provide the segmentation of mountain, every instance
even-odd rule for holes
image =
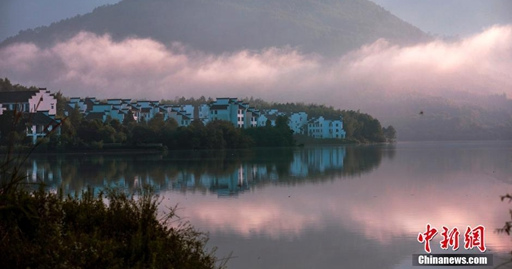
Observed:
[[[464,96],[450,98],[427,96],[413,96],[398,98],[383,105],[374,104],[373,106],[366,104],[364,111],[377,116],[384,126],[391,124],[398,130],[398,140],[415,141],[424,141],[473,140],[509,140],[512,136],[512,101],[505,94],[497,95],[475,95],[463,92]]]
[[[50,46],[60,40],[66,40],[81,31],[87,31],[98,34],[108,33],[117,40],[129,37],[150,38],[168,44],[179,42],[198,50],[213,53],[221,53],[245,49],[257,50],[269,47],[277,47],[290,46],[303,51],[335,56],[382,38],[401,44],[414,43],[430,38],[417,28],[401,20],[381,7],[367,0],[191,0],[124,0],[117,4],[98,7],[91,13],[60,21],[51,25],[23,31],[18,34],[3,41],[0,46],[4,46],[17,42],[33,42],[40,46]]]

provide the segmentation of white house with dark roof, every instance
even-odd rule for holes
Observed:
[[[247,107],[241,102],[236,98],[217,98],[214,102],[210,103],[209,107],[210,111],[210,120],[223,120],[231,122],[235,126],[239,128],[244,128],[245,114]]]
[[[47,136],[51,133],[55,131],[57,135],[60,135],[60,120],[57,120],[50,116],[47,111],[41,112],[43,111],[39,111],[34,113],[25,113],[24,117],[27,123],[26,136],[31,138],[32,143],[36,144],[38,138],[43,138]]]
[[[53,115],[49,115],[47,111],[39,111],[34,113],[24,113],[23,117],[26,123],[26,136],[31,138],[32,143],[36,145],[37,139],[47,137],[50,133],[54,132],[58,135],[60,135],[60,120],[55,119]]]
[[[249,107],[246,112],[245,123],[245,128],[256,127],[258,126],[258,118],[260,115],[260,111],[252,107]]]
[[[194,117],[190,114],[185,110],[184,110],[182,106],[169,105],[165,105],[160,107],[161,111],[164,115],[164,120],[166,120],[170,118],[174,119],[178,124],[178,126],[189,126],[193,118]]]
[[[346,134],[343,128],[343,123],[341,119],[329,120],[324,119],[321,115],[320,117],[311,119],[308,123],[307,128],[307,135],[316,138],[323,138],[321,139],[331,138],[340,139],[345,138]]]
[[[0,92],[0,105],[1,103],[0,115],[5,111],[12,111],[14,110],[22,112],[33,113],[40,111],[48,111],[48,115],[55,115],[56,113],[57,100],[50,92],[44,88],[40,88],[39,90],[17,91]]]

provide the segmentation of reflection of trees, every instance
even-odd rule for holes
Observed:
[[[370,171],[378,167],[383,156],[393,158],[394,148],[378,146],[361,146],[345,147],[337,146],[335,147],[310,147],[299,149],[288,148],[248,150],[194,151],[174,151],[164,155],[155,154],[97,155],[59,155],[45,156],[35,155],[26,164],[27,175],[37,174],[38,179],[43,181],[51,188],[61,188],[66,192],[75,192],[88,187],[99,188],[106,186],[118,186],[130,189],[137,188],[147,183],[158,189],[173,189],[181,191],[214,192],[238,193],[252,187],[268,184],[300,184],[329,181]]]
[[[355,175],[359,175],[365,172],[369,172],[380,165],[383,154],[383,148],[380,146],[356,146],[352,147],[347,147],[347,154],[344,165],[344,168],[341,172],[342,175],[352,176]],[[388,156],[394,156],[387,153],[385,154]]]

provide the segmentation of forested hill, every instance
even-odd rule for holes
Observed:
[[[87,31],[99,34],[111,34],[116,40],[131,37],[150,38],[168,45],[175,41],[206,52],[218,53],[246,49],[260,49],[271,47],[293,46],[307,52],[312,52],[328,55],[339,55],[383,37],[393,42],[402,43],[413,43],[429,38],[421,30],[403,21],[369,0],[282,0],[278,1],[268,0],[124,0],[117,4],[98,7],[91,13],[71,18],[43,27],[22,31],[16,36],[4,40],[0,46],[4,46],[16,42],[33,42],[40,46],[49,45],[69,38],[81,31]]]

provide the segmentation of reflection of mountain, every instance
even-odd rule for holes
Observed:
[[[310,147],[301,149],[272,149],[249,151],[194,151],[172,152],[165,156],[157,155],[77,155],[41,157],[37,156],[30,159],[25,168],[28,181],[42,180],[51,188],[61,188],[66,192],[74,192],[88,187],[99,188],[106,186],[118,186],[135,189],[147,184],[154,186],[157,190],[166,189],[185,191],[213,192],[220,196],[232,196],[257,186],[268,184],[282,184],[291,185],[305,183],[330,181],[347,176],[358,175],[376,168],[380,163],[384,152],[382,147]]]

